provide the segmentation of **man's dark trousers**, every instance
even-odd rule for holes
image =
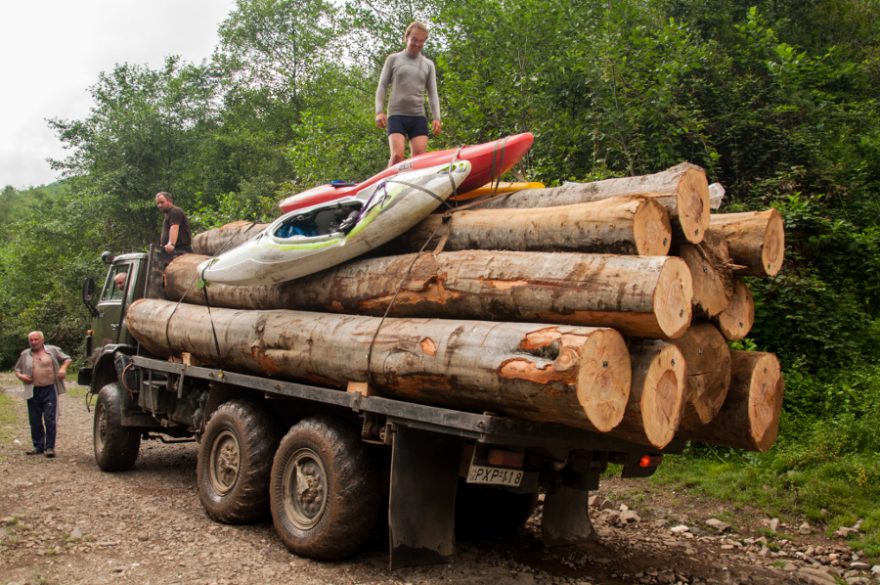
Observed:
[[[29,420],[33,445],[36,450],[41,451],[55,448],[57,407],[57,394],[54,385],[33,387],[33,397],[27,400]]]

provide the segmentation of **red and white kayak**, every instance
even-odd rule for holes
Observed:
[[[337,199],[353,196],[364,189],[383,180],[404,172],[437,166],[459,160],[469,161],[471,168],[470,174],[458,188],[457,193],[462,194],[481,187],[497,179],[516,165],[532,146],[534,138],[532,133],[526,132],[482,144],[465,146],[460,148],[429,152],[401,162],[384,170],[361,183],[338,186],[331,184],[321,185],[295,195],[286,198],[279,203],[279,207],[285,212],[301,209]]]

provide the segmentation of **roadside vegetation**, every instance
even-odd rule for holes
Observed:
[[[87,315],[79,302],[82,279],[102,273],[97,251],[140,251],[157,237],[160,219],[151,197],[159,190],[171,191],[198,231],[238,219],[265,220],[275,215],[279,198],[331,179],[363,179],[384,166],[388,151],[383,134],[373,125],[372,100],[383,57],[401,48],[401,31],[416,16],[432,26],[426,54],[437,63],[445,132],[432,149],[480,142],[523,131],[535,132],[535,145],[522,170],[529,179],[552,184],[655,172],[684,160],[703,166],[728,192],[722,212],[777,207],[786,219],[786,262],[780,276],[750,282],[756,301],[756,327],[740,347],[777,353],[787,378],[781,437],[769,453],[754,454],[695,445],[663,466],[656,481],[671,482],[821,523],[829,531],[864,520],[852,544],[880,557],[880,218],[880,0],[757,0],[747,3],[724,0],[623,0],[615,2],[536,0],[389,0],[380,7],[366,0],[241,0],[219,29],[219,43],[210,61],[192,65],[172,56],[157,70],[126,62],[102,74],[88,90],[95,104],[84,119],[50,121],[70,155],[54,163],[68,177],[60,183],[20,191],[8,186],[0,194],[0,368],[10,369],[28,331],[37,328],[80,360]]]

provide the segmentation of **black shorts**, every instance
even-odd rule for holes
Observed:
[[[396,133],[405,135],[409,139],[420,136],[428,136],[428,129],[427,118],[424,116],[414,116],[392,115],[387,119],[387,134],[390,135]]]

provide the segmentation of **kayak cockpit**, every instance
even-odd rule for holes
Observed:
[[[354,227],[360,217],[364,203],[356,198],[336,202],[331,205],[325,205],[290,215],[277,225],[272,233],[273,237],[282,240],[291,240],[327,236],[333,234],[346,233]]]

